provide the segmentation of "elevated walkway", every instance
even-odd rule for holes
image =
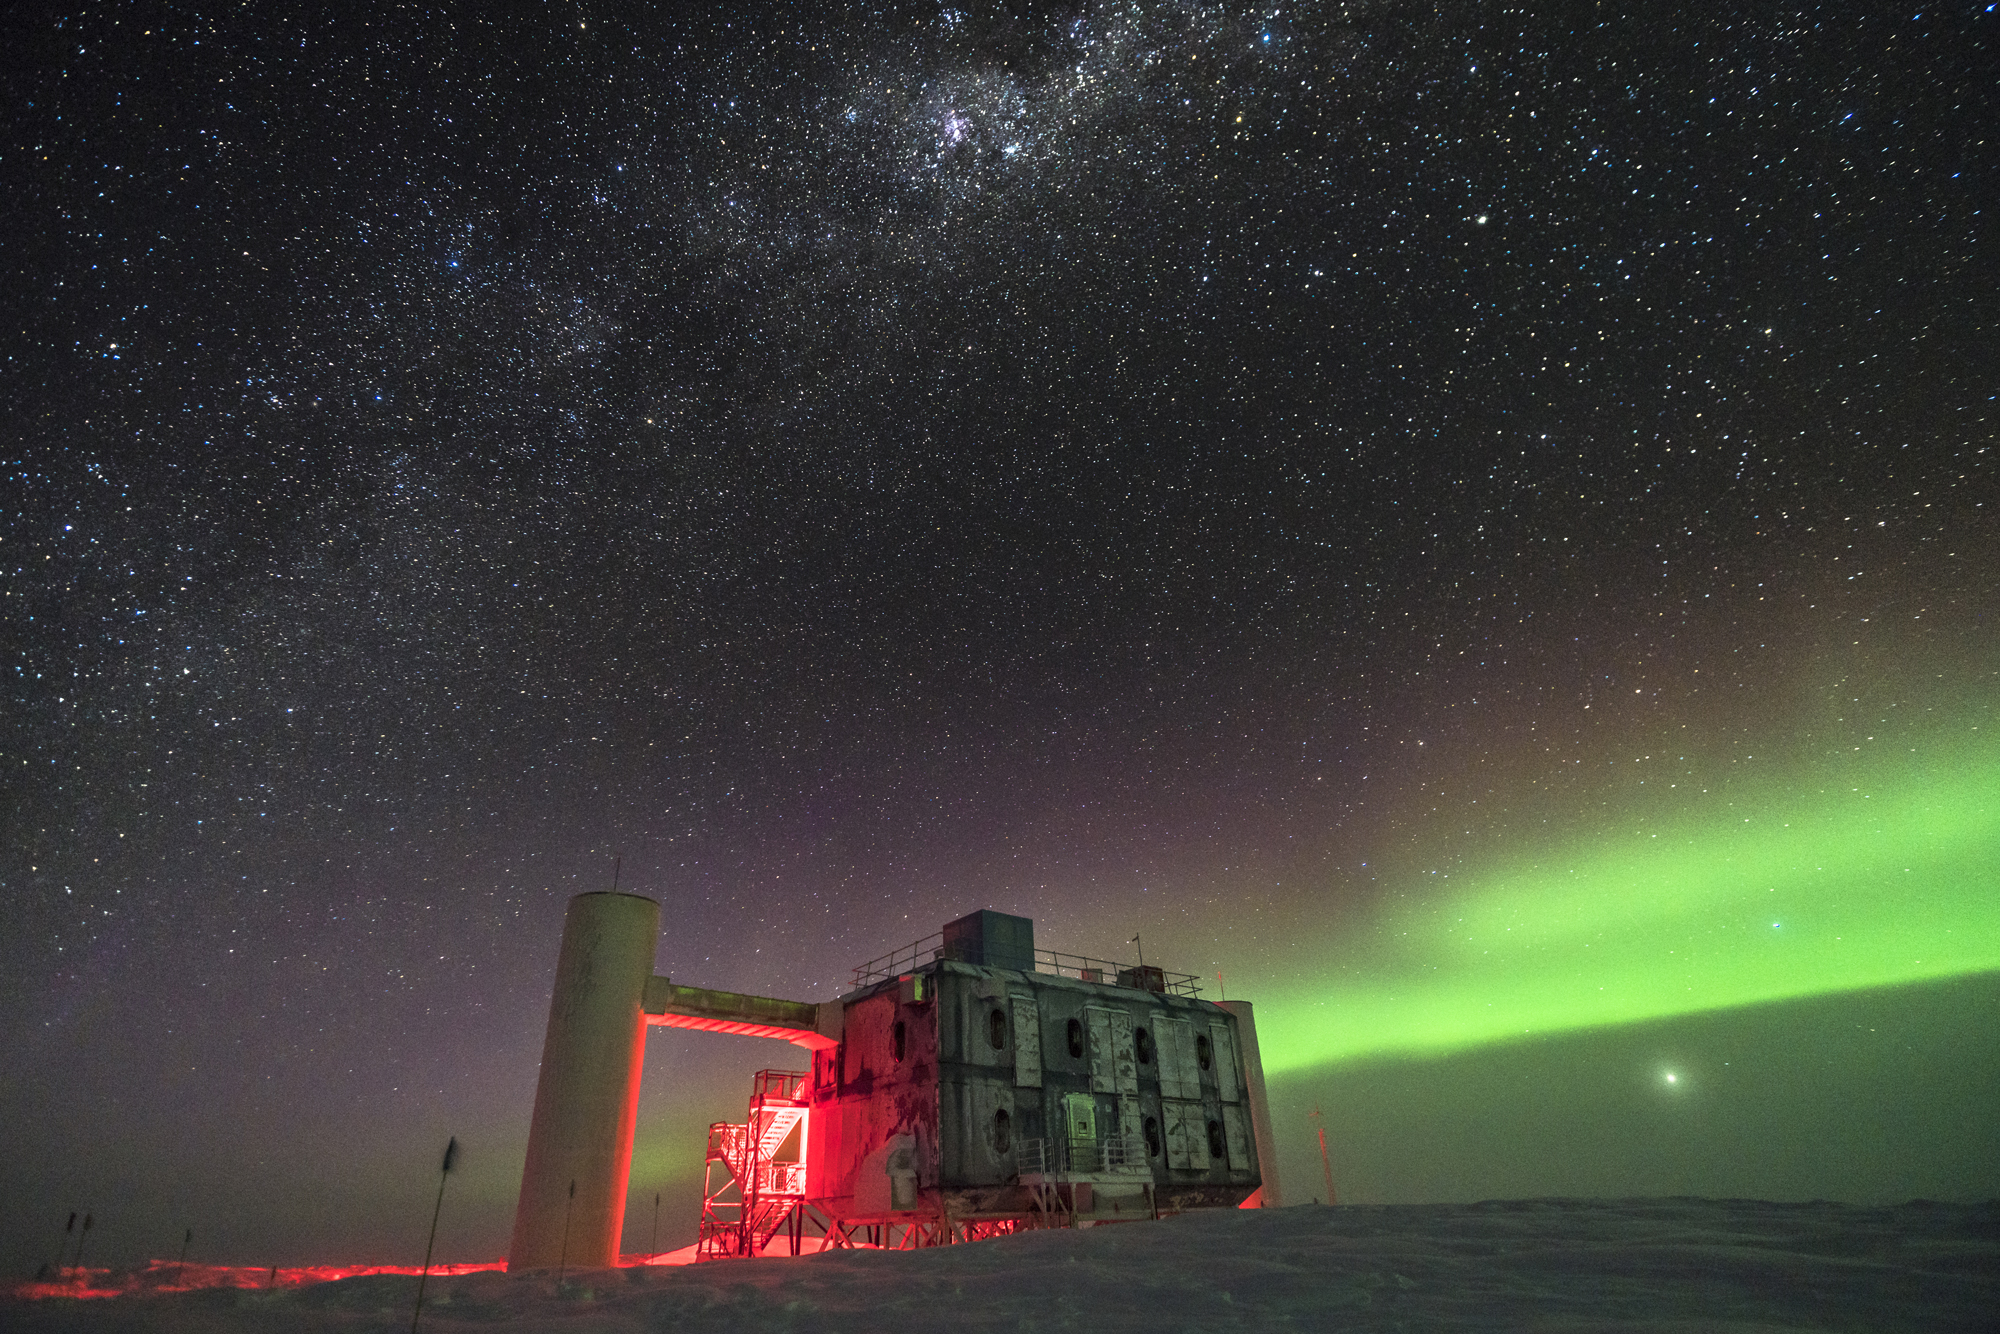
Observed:
[[[839,1043],[842,1009],[840,1001],[817,1004],[678,985],[666,977],[652,976],[645,986],[641,1008],[649,1025],[775,1038],[815,1050],[830,1049]]]

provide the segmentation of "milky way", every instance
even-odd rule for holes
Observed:
[[[110,7],[8,18],[7,303],[5,890],[5,1121],[39,1137],[7,1181],[46,1213],[116,1199],[134,1255],[193,1219],[234,1259],[362,1259],[447,1133],[467,1144],[469,1253],[505,1235],[563,899],[612,875],[668,905],[659,969],[697,984],[825,999],[851,966],[981,905],[1035,916],[1043,945],[1109,956],[1130,946],[1269,1006],[1302,1117],[1321,1058],[1579,1028],[1940,975],[1819,963],[1777,987],[1743,954],[1704,1000],[1549,1013],[1540,971],[1496,976],[1410,928],[1478,904],[1594,901],[1570,870],[1601,872],[1621,969],[1659,991],[1658,955],[1741,904],[1740,886],[1650,916],[1682,869],[1728,864],[1701,831],[1798,808],[1825,819],[1845,774],[1893,806],[1989,769],[1997,690],[1993,11],[1758,6],[1693,18],[1587,7],[1121,4],[1032,8],[617,8],[291,13]],[[688,1212],[702,1123],[739,1113],[743,1073],[786,1052],[657,1038],[638,1170]],[[1975,792],[1930,928],[1984,931],[1982,884],[2000,857]],[[1412,994],[1453,1014],[1402,1045],[1309,1034],[1313,1012]],[[1599,1176],[1510,1179],[1507,1190],[1752,1192],[1762,1179],[1622,1174],[1608,1150]],[[1666,830],[1690,856],[1619,898],[1630,841]],[[1882,1169],[1883,1191],[1942,1193],[1949,1144]],[[3,1222],[8,1264],[48,1249],[39,1213]],[[1899,913],[1895,886],[1851,880],[1879,923]],[[310,1220],[282,1202],[303,1181],[321,1193]]]

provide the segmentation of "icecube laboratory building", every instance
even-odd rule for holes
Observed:
[[[660,907],[637,894],[599,893],[574,897],[567,912],[508,1268],[617,1265],[646,1027],[656,1025],[780,1038],[810,1051],[810,1069],[758,1072],[744,1123],[718,1123],[709,1129],[699,1259],[855,1245],[910,1247],[945,1244],[1035,1227],[1096,1225],[1201,1209],[1274,1206],[1280,1202],[1271,1126],[1251,1004],[1204,1000],[1194,977],[1140,964],[1119,964],[1035,949],[1032,920],[987,910],[968,914],[927,939],[854,969],[852,990],[835,1002],[798,1002],[686,986],[652,974]]]

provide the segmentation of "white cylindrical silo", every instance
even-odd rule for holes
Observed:
[[[509,1271],[550,1267],[601,1268],[617,1264],[636,1118],[645,1036],[642,1002],[655,957],[661,911],[656,901],[631,894],[599,892],[572,897],[565,921],[508,1264]]]

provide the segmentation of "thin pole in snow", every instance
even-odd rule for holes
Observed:
[[[184,1268],[186,1255],[192,1238],[192,1230],[190,1228],[185,1230],[183,1244],[177,1262],[173,1286],[178,1289]]]
[[[75,1259],[73,1266],[77,1272],[79,1284],[86,1282],[81,1263],[81,1259],[88,1234],[94,1224],[94,1215],[86,1210],[82,1225]]]
[[[446,1179],[454,1164],[457,1151],[455,1137],[450,1137],[444,1154],[432,1224],[413,1314],[412,1334],[416,1334],[421,1314],[428,1274],[432,1257]]]
[[[68,1220],[59,1243],[58,1257],[55,1271],[59,1277],[67,1267],[65,1263],[69,1250],[70,1237],[74,1232],[78,1219],[78,1214],[73,1209],[68,1216]]]
[[[1327,1191],[1327,1201],[1330,1206],[1338,1203],[1331,1171],[1323,1123],[1323,1115],[1317,1102],[1310,1117],[1321,1123],[1318,1127],[1318,1137],[1321,1153]]]
[[[652,1233],[649,1245],[649,1259],[657,1256],[657,1232],[660,1208],[660,1194],[656,1191]]]
[[[569,1238],[571,1218],[573,1214],[574,1199],[576,1191],[576,1182],[572,1178],[568,1188],[568,1205],[566,1209],[565,1226],[559,1269],[558,1286],[562,1283],[566,1275],[567,1242]]]

